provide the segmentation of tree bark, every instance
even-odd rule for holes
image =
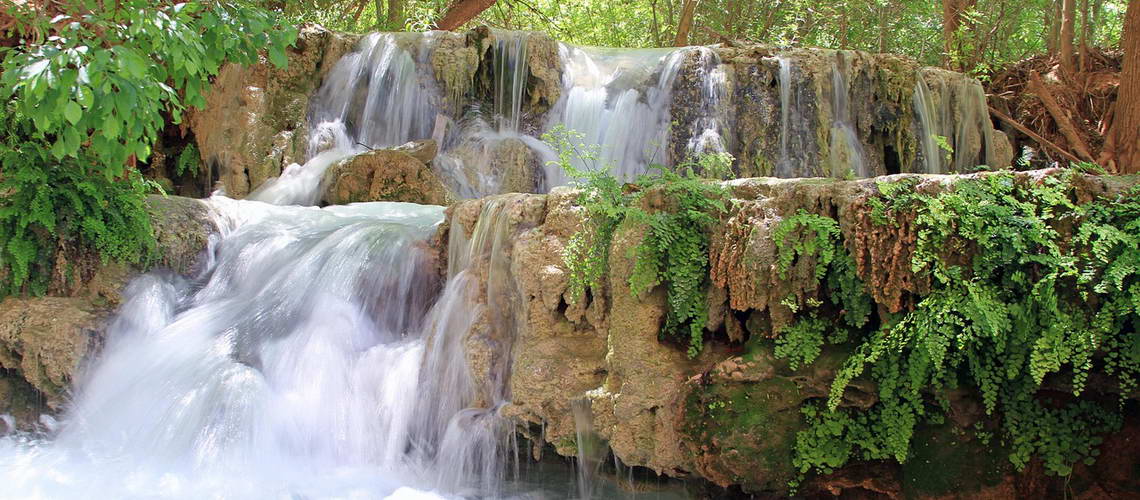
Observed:
[[[977,0],[942,0],[943,14],[944,67],[951,69],[965,70],[965,65],[960,61],[961,51],[961,45],[958,32],[962,24],[963,16],[968,9],[975,5]],[[955,65],[955,59],[960,60]]]
[[[1062,12],[1060,34],[1060,64],[1064,74],[1069,77],[1075,74],[1074,51],[1074,44],[1076,0],[1062,0]]]
[[[1131,0],[1128,5],[1125,17],[1123,38],[1121,44],[1124,51],[1122,69],[1114,117],[1106,147],[1109,153],[1111,169],[1119,173],[1140,173],[1140,0]]]
[[[697,5],[700,0],[684,0],[684,3],[677,29],[674,46],[684,46],[688,45],[688,39],[693,23],[693,19]]]
[[[405,19],[403,13],[403,0],[387,0],[387,19],[390,25],[394,27],[403,27]]]
[[[440,20],[436,24],[436,28],[440,30],[452,31],[460,28],[465,24],[493,5],[496,0],[459,0],[458,2],[451,5]]]
[[[1052,4],[1048,7],[1049,12],[1045,15],[1045,24],[1048,28],[1046,34],[1047,53],[1051,56],[1057,54],[1059,49],[1058,44],[1060,37],[1061,1],[1062,0],[1054,0]]]
[[[1082,25],[1079,46],[1078,72],[1082,73],[1089,70],[1088,61],[1088,56],[1090,24],[1090,10],[1089,0],[1081,0],[1081,13],[1082,11],[1081,21]]]

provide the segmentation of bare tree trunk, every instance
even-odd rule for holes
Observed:
[[[848,32],[849,28],[848,23],[848,7],[845,1],[840,7],[840,22],[839,26],[840,34],[840,49],[845,50],[848,48]]]
[[[403,27],[405,19],[403,13],[403,0],[387,0],[387,19],[390,25],[394,26]]]
[[[1045,15],[1045,21],[1048,28],[1046,35],[1047,53],[1052,56],[1057,54],[1059,49],[1058,43],[1060,38],[1061,0],[1054,0],[1049,9],[1051,11]]]
[[[1089,0],[1081,0],[1081,10],[1082,14],[1081,18],[1082,26],[1079,47],[1079,55],[1078,72],[1083,72],[1088,71],[1088,58],[1090,19]]]
[[[1123,38],[1121,44],[1124,51],[1123,61],[1117,100],[1115,104],[1115,114],[1106,145],[1108,163],[1119,173],[1140,173],[1140,0],[1130,0],[1125,17]]]
[[[660,29],[658,21],[657,2],[659,0],[651,0],[650,5],[652,14],[651,23],[651,28],[654,41],[654,46],[658,47],[662,46],[662,42],[660,34]]]
[[[1071,76],[1075,74],[1074,51],[1076,0],[1062,0],[1062,13],[1060,33],[1060,64],[1063,71],[1066,76]]]
[[[688,39],[693,23],[693,19],[697,5],[700,0],[684,0],[684,2],[674,42],[674,46],[684,46],[688,45]]]
[[[440,30],[452,31],[460,28],[465,24],[493,5],[496,0],[461,0],[451,5],[440,20],[436,24],[436,28]]]

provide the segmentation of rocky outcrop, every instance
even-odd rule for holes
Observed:
[[[128,281],[142,269],[113,262],[104,262],[96,255],[84,255],[80,261],[69,261],[70,279],[64,280],[69,285],[53,287],[53,297],[7,297],[0,300],[0,414],[8,413],[14,416],[21,427],[26,427],[42,413],[58,411],[65,402],[73,379],[87,357],[100,349],[105,322],[121,301],[121,293]],[[198,200],[177,197],[151,196],[146,200],[157,245],[158,261],[152,264],[184,275],[196,272],[210,236],[217,229],[205,204]]]
[[[223,67],[206,95],[206,107],[202,110],[192,110],[187,120],[203,159],[212,171],[215,179],[230,197],[240,198],[257,188],[267,179],[278,176],[287,164],[304,161],[308,144],[308,109],[310,98],[326,73],[344,53],[350,50],[357,37],[331,32],[315,25],[302,26],[296,46],[287,50],[288,66],[278,69],[264,59],[251,67],[228,63]]]
[[[915,230],[905,219],[885,230],[871,225],[868,197],[879,192],[878,182],[909,180],[918,192],[933,194],[946,189],[960,178],[991,175],[983,173],[970,176],[904,175],[857,181],[826,179],[745,179],[727,182],[733,209],[712,232],[709,339],[699,357],[689,359],[681,346],[661,336],[667,301],[662,286],[636,298],[627,285],[635,260],[632,250],[647,228],[627,220],[618,229],[609,252],[609,270],[601,290],[592,289],[583,297],[572,296],[563,254],[585,222],[576,191],[560,188],[547,195],[507,195],[458,203],[450,211],[450,231],[472,237],[472,228],[485,222],[489,200],[496,200],[506,221],[494,253],[470,258],[499,261],[499,295],[510,298],[511,335],[496,334],[494,322],[483,322],[472,345],[498,345],[513,337],[510,359],[495,360],[489,346],[470,356],[473,374],[507,373],[510,404],[501,411],[519,422],[522,433],[568,457],[577,451],[573,406],[588,400],[593,428],[624,464],[645,467],[670,476],[702,478],[723,487],[734,486],[753,493],[786,494],[788,482],[799,475],[792,463],[797,432],[804,427],[801,409],[806,401],[826,399],[838,369],[851,353],[846,346],[827,347],[812,365],[796,369],[774,355],[776,331],[792,319],[788,296],[805,301],[819,294],[814,257],[798,258],[781,277],[772,231],[784,217],[804,212],[835,218],[867,288],[884,313],[903,309],[930,286],[910,269]],[[1053,483],[1040,478],[1040,490],[1025,489],[1036,472],[1015,473],[1003,452],[960,435],[985,416],[978,400],[964,392],[950,398],[951,417],[945,426],[924,428],[912,442],[916,456],[905,464],[858,464],[804,483],[801,491],[810,494],[868,493],[890,497],[912,496],[929,498],[1052,491]],[[1118,194],[1137,180],[1079,175],[1072,179],[1074,196],[1081,201]],[[873,382],[857,378],[842,396],[841,406],[867,409],[879,400]],[[1055,172],[1039,171],[1014,174],[1014,182],[1037,183]],[[1127,448],[1130,437],[1119,435],[1108,449]],[[1119,479],[1104,479],[1101,488],[1121,488]]]
[[[425,147],[434,150],[434,146],[422,146],[418,148],[412,147],[406,152],[397,149],[371,151],[359,154],[332,165],[325,174],[322,184],[325,188],[323,198],[324,203],[337,205],[370,201],[395,201],[437,205],[445,205],[449,197],[446,188],[428,166],[412,155],[417,154],[425,158]]]

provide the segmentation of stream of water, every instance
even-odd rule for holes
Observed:
[[[71,402],[58,424],[34,433],[8,433],[0,439],[0,498],[351,498],[355,499],[516,498],[637,497],[591,481],[585,485],[566,466],[520,464],[512,423],[497,412],[509,399],[508,376],[514,317],[502,249],[509,239],[508,224],[500,203],[489,200],[469,239],[463,230],[451,231],[449,270],[441,277],[427,242],[444,218],[444,207],[380,202],[318,208],[323,174],[332,164],[366,149],[393,146],[431,135],[438,112],[422,94],[436,92],[423,73],[432,38],[374,33],[335,66],[312,101],[308,162],[293,165],[242,201],[216,195],[205,201],[219,228],[196,277],[156,271],[134,279],[123,293],[124,302],[106,330],[106,346],[78,378]],[[518,37],[495,47],[503,91],[496,94],[494,127],[482,120],[462,132],[479,145],[518,137],[524,146],[541,150],[541,144],[518,134],[525,39]],[[477,385],[467,359],[465,339],[474,322],[487,319],[501,339],[484,386]],[[570,122],[604,112],[571,96],[561,111]],[[643,148],[647,137],[607,140],[612,150]],[[457,175],[451,182],[475,196],[490,188]],[[660,122],[660,108],[627,99],[627,105]],[[577,94],[604,92],[572,77]],[[622,60],[609,60],[609,73],[619,72]],[[668,52],[660,52],[654,64],[666,64]],[[593,471],[601,458],[590,457]]]

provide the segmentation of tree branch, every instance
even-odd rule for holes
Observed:
[[[436,29],[451,31],[458,29],[481,13],[495,4],[496,0],[460,0],[449,8],[442,17],[436,24]]]

